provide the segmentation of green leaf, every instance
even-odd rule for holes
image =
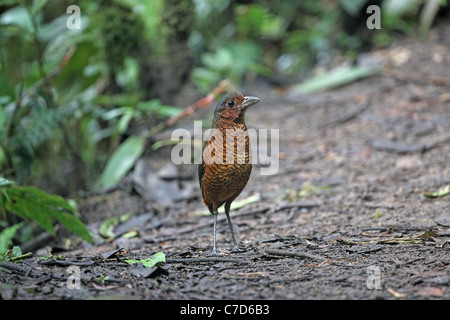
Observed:
[[[53,195],[49,194],[42,190],[36,187],[32,186],[22,186],[17,188],[24,193],[30,194],[28,195],[35,197],[39,205],[57,208],[62,208],[70,211],[74,211],[74,208],[70,205],[68,201],[58,195]]]
[[[55,235],[52,222],[52,216],[45,211],[43,206],[39,204],[39,197],[28,191],[23,189],[23,187],[18,187],[16,188],[8,188],[7,190],[8,198],[6,202],[6,210],[11,212],[19,216],[23,219],[28,221],[31,219],[35,221],[39,226],[48,231],[52,234]]]
[[[4,189],[4,197],[2,197],[2,204],[5,208],[4,209],[13,213],[26,220],[34,220],[39,226],[55,235],[53,224],[53,219],[57,220],[69,230],[88,242],[93,243],[93,239],[84,224],[74,215],[75,209],[70,205],[68,201],[57,195],[51,195],[33,186],[24,186],[20,187],[13,187]]]
[[[13,185],[14,183],[11,181],[4,178],[0,176],[0,187],[4,187]]]
[[[75,216],[65,211],[52,210],[54,218],[62,224],[70,231],[79,236],[83,239],[92,244],[93,242],[92,237],[86,227],[81,220],[80,220]]]
[[[431,198],[442,197],[446,195],[450,194],[450,185],[447,185],[447,186],[441,189],[436,192],[424,192],[423,195],[428,198]]]
[[[215,85],[219,82],[222,76],[221,73],[216,71],[210,70],[206,68],[198,67],[193,70],[192,74],[192,78],[195,83],[200,87],[204,89],[209,89]]]
[[[355,66],[357,67],[342,68],[330,71],[324,74],[319,75],[311,79],[307,80],[302,83],[293,86],[292,89],[293,92],[299,94],[306,94],[321,91],[332,89],[347,84],[354,82],[363,78],[368,77],[380,72],[380,69],[376,68],[365,67],[359,66]]]
[[[12,240],[17,230],[23,226],[23,222],[21,222],[21,223],[13,225],[4,229],[0,234],[0,256],[3,256],[6,252],[11,244],[12,244]]]
[[[159,116],[166,118],[179,114],[182,110],[181,108],[167,105],[163,105],[158,99],[150,99],[152,100],[137,103],[137,108],[143,111],[150,111],[154,113]]]
[[[151,257],[147,259],[133,260],[123,260],[130,265],[132,265],[139,262],[143,264],[147,268],[155,266],[156,264],[166,262],[165,258],[165,254],[162,252],[158,252]]]
[[[122,223],[128,220],[134,213],[135,212],[131,211],[123,215],[106,219],[100,224],[99,229],[99,233],[102,237],[107,238],[115,238],[114,229],[119,223]]]
[[[12,249],[12,257],[17,257],[22,255],[22,252],[19,246],[14,246]]]
[[[119,146],[111,156],[108,161],[104,170],[100,178],[99,188],[110,188],[115,186],[128,172],[131,169],[135,162],[141,155],[144,149],[145,142],[145,138],[136,136],[130,136]]]
[[[133,94],[118,94],[114,95],[102,95],[96,96],[93,100],[93,102],[98,104],[105,105],[110,105],[122,107],[123,106],[131,106],[135,104],[139,101],[139,97],[137,95]]]
[[[16,6],[4,12],[0,17],[0,24],[9,25],[15,25],[20,28],[24,31],[31,32],[33,31],[33,26],[31,18],[25,7],[21,6]]]

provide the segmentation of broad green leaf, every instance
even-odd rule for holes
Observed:
[[[13,185],[13,182],[4,178],[0,176],[0,187],[4,187]]]
[[[38,199],[30,192],[24,192],[18,187],[16,188],[8,188],[7,191],[9,197],[6,202],[6,210],[7,210],[15,214],[28,221],[31,219],[35,221],[39,226],[46,230],[55,235],[52,223],[52,217],[43,210],[44,208],[38,203]]]
[[[37,200],[40,206],[47,206],[55,208],[62,208],[70,211],[74,211],[74,209],[69,203],[69,202],[60,196],[56,195],[51,195],[40,189],[33,186],[23,186],[17,188],[24,193],[31,195],[36,198],[36,202]]]
[[[446,195],[450,194],[450,185],[447,185],[447,186],[441,189],[436,192],[427,192],[423,193],[424,196],[428,198],[431,198],[442,197]]]
[[[93,243],[92,237],[83,223],[74,215],[75,209],[64,199],[57,195],[52,195],[32,186],[24,186],[5,189],[6,198],[4,202],[5,209],[17,215],[26,220],[33,220],[41,227],[46,230],[55,235],[53,224],[54,219],[58,221],[70,231],[87,241]]]
[[[324,74],[319,75],[311,79],[309,79],[299,84],[295,85],[291,89],[293,93],[302,94],[306,94],[321,91],[332,89],[343,85],[348,84],[366,77],[369,77],[381,71],[377,68],[373,68],[358,66],[356,67],[352,67],[333,70]]]
[[[165,262],[165,254],[162,252],[158,252],[151,257],[147,259],[133,260],[123,260],[126,262],[131,265],[132,265],[139,262],[143,264],[146,268],[152,267],[159,263]]]
[[[9,25],[16,25],[24,31],[31,32],[33,31],[33,26],[31,18],[25,7],[21,6],[16,6],[4,12],[0,17],[0,24]]]
[[[126,106],[131,106],[137,103],[139,99],[137,95],[131,94],[118,94],[114,95],[100,95],[94,98],[92,102],[104,105],[109,105],[121,107]]]
[[[121,117],[117,124],[116,129],[118,133],[123,134],[128,128],[129,124],[132,119],[134,115],[134,109],[133,111],[130,107],[125,114]]]
[[[19,246],[14,246],[12,249],[12,257],[17,257],[22,255],[22,252]]]
[[[54,218],[64,225],[67,229],[80,237],[90,243],[94,243],[91,235],[82,221],[72,214],[64,211],[60,211],[52,210]]]
[[[12,241],[11,241],[15,234],[17,230],[23,226],[23,222],[21,222],[21,223],[13,225],[4,229],[0,234],[0,256],[4,255],[12,243]]]
[[[108,161],[104,170],[100,178],[99,188],[110,188],[115,186],[128,172],[131,169],[135,162],[141,155],[144,149],[145,142],[145,138],[136,136],[130,136],[121,144],[111,156]]]

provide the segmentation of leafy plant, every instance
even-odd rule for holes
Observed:
[[[27,221],[33,221],[46,230],[55,236],[55,231],[53,225],[55,219],[70,231],[87,241],[93,243],[92,237],[83,223],[75,216],[76,211],[68,201],[57,195],[51,195],[33,186],[16,186],[10,181],[0,177],[0,211],[6,219],[6,212],[12,213]],[[15,232],[17,228],[10,230],[8,236],[14,231]]]
[[[115,186],[125,175],[131,168],[134,164],[136,160],[140,157],[144,149],[145,142],[145,138],[136,136],[131,136],[118,147],[109,159],[99,181],[99,188],[106,189]]]

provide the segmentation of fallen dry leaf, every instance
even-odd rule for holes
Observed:
[[[392,294],[395,298],[397,298],[401,299],[406,298],[407,295],[403,293],[398,292],[391,288],[387,288],[388,292]]]

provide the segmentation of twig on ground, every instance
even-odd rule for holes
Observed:
[[[267,249],[264,251],[267,255],[268,254],[283,256],[296,257],[319,261],[322,262],[326,261],[327,259],[323,257],[303,252],[293,252],[284,250],[274,249]]]
[[[27,258],[31,257],[34,255],[30,252],[17,256],[10,258],[9,261],[14,261]]]
[[[58,260],[50,259],[48,260],[44,260],[39,262],[40,264],[47,265],[69,266],[75,265],[76,266],[88,266],[92,265],[96,263],[95,261],[82,262],[72,261]]]
[[[241,263],[246,263],[248,262],[240,258],[239,259],[235,258],[220,257],[216,257],[212,256],[213,257],[192,258],[166,258],[166,263],[191,263],[212,262],[225,262]]]

